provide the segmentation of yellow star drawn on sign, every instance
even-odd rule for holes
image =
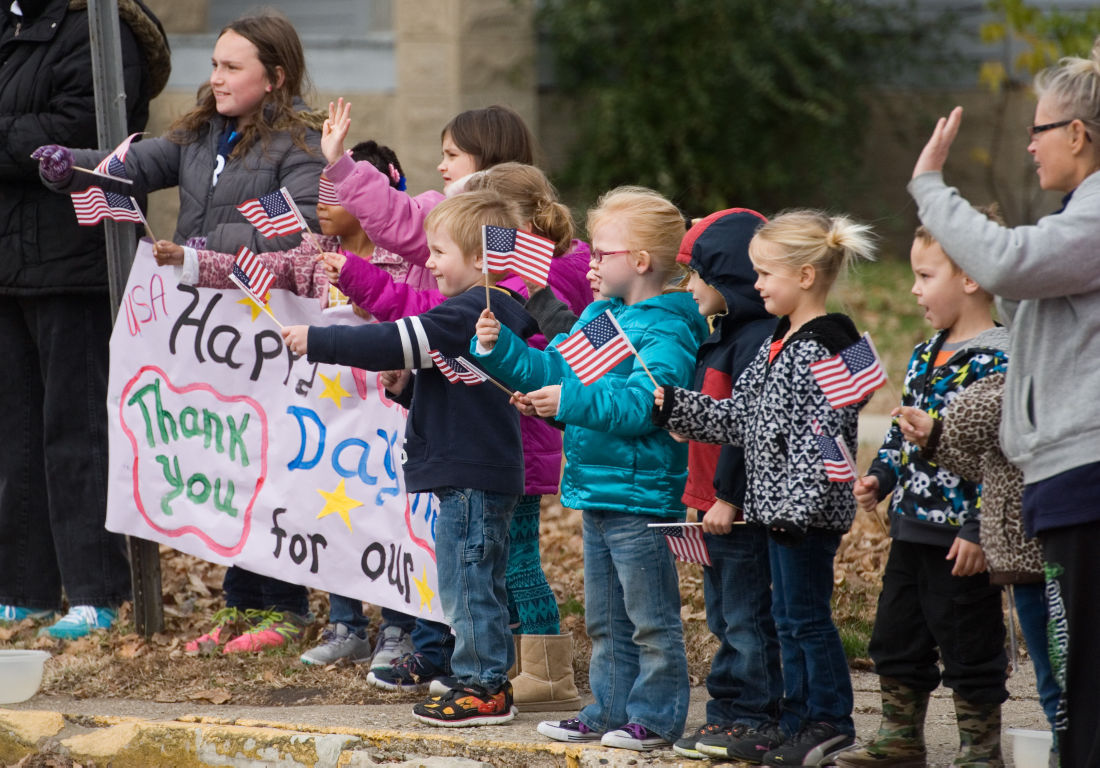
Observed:
[[[348,496],[345,487],[345,480],[342,478],[335,490],[330,492],[320,489],[316,490],[325,500],[325,505],[317,516],[317,520],[323,518],[333,513],[339,514],[350,531],[353,531],[348,512],[356,507],[363,506],[362,502]]]
[[[351,397],[350,393],[343,388],[340,382],[340,372],[337,372],[336,376],[331,379],[322,374],[318,374],[325,384],[325,389],[319,396],[320,399],[329,398],[335,403],[338,409],[342,409],[342,397]]]
[[[431,602],[435,594],[428,584],[426,567],[424,567],[422,573],[422,578],[412,577],[419,594],[421,608],[427,605],[430,614],[432,611]]]
[[[240,299],[236,302],[250,309],[251,319],[254,322],[263,311],[259,304],[250,296],[246,294],[243,298]],[[265,300],[268,298],[269,294],[265,294]]]

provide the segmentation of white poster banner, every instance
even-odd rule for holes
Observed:
[[[107,526],[110,530],[160,542],[203,559],[356,598],[436,621],[444,621],[437,592],[433,534],[438,504],[430,494],[406,494],[401,466],[405,409],[386,398],[375,373],[343,366],[310,363],[288,351],[274,322],[238,290],[217,290],[178,285],[172,268],[157,268],[148,240],[139,245],[112,337],[108,400],[110,464]],[[282,324],[362,323],[347,307],[322,312],[318,300],[272,289],[268,306]]]

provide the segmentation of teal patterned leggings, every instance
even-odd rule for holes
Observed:
[[[514,634],[560,634],[560,620],[556,600],[541,566],[539,540],[540,507],[541,495],[523,495],[516,506],[510,527],[510,546],[506,577],[510,623]]]

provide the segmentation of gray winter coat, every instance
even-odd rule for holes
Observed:
[[[173,241],[183,244],[191,237],[207,237],[206,248],[221,252],[235,252],[242,244],[257,252],[288,250],[301,243],[300,234],[266,239],[235,208],[245,201],[286,187],[314,232],[319,234],[316,210],[319,178],[325,162],[320,150],[320,133],[312,128],[307,131],[306,142],[312,151],[307,152],[296,146],[288,132],[276,132],[266,150],[258,140],[244,156],[231,158],[220,174],[216,187],[211,184],[217,156],[218,142],[225,126],[225,119],[217,114],[192,143],[183,145],[161,138],[137,141],[130,147],[125,163],[127,174],[134,182],[133,189],[142,193],[175,186],[179,187],[180,209]],[[98,182],[94,176],[77,171],[66,185],[53,187],[62,192],[77,191]],[[93,168],[107,153],[97,150],[74,150],[75,166]],[[300,100],[295,103],[300,113],[307,109]]]

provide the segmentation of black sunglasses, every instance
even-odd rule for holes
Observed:
[[[1029,138],[1033,140],[1038,134],[1054,129],[1066,126],[1072,123],[1076,118],[1069,119],[1040,125],[1032,125],[1027,127]],[[1091,143],[1091,137],[1086,129],[1085,133],[1086,139]]]

